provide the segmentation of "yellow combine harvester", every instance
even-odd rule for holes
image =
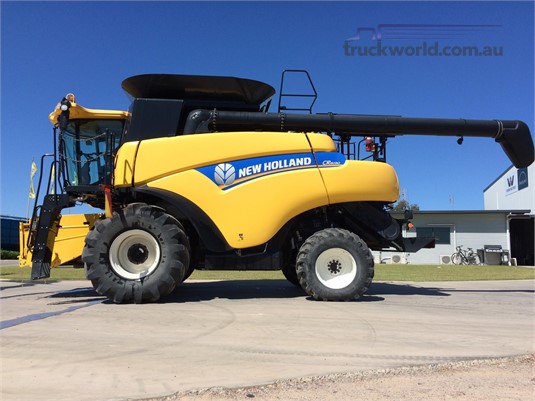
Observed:
[[[21,238],[32,253],[32,279],[49,277],[51,267],[82,252],[87,277],[97,291],[115,302],[153,302],[170,293],[196,269],[257,270],[281,269],[285,276],[317,300],[354,300],[366,292],[375,273],[371,250],[393,250],[411,252],[435,245],[432,238],[403,238],[403,227],[410,222],[410,211],[399,221],[389,214],[390,205],[399,198],[399,183],[394,169],[386,163],[386,145],[389,138],[399,135],[473,136],[495,138],[516,167],[531,165],[534,157],[533,142],[528,128],[522,121],[405,118],[394,116],[311,114],[289,113],[279,100],[278,113],[267,112],[275,89],[264,83],[243,78],[154,74],[129,77],[121,85],[133,100],[128,112],[84,109],[68,94],[49,117],[55,126],[53,165],[58,174],[48,180],[57,191],[44,195],[42,205],[34,209],[28,239]],[[61,211],[82,202],[106,211],[85,224],[81,217],[61,216]],[[368,160],[351,160],[363,147]],[[68,234],[70,226],[83,226],[76,235]],[[81,252],[81,234],[88,230]],[[76,250],[68,255],[69,242]]]

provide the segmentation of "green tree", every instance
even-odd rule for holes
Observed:
[[[409,204],[409,202],[408,201],[404,199],[400,199],[399,201],[395,203],[392,210],[398,212],[402,212],[405,210],[419,211],[420,207],[416,204]]]

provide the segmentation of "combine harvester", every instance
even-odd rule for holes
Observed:
[[[287,279],[318,300],[344,301],[356,299],[367,291],[374,276],[374,263],[370,250],[415,252],[423,247],[434,247],[433,238],[404,238],[403,233],[412,216],[408,210],[403,219],[393,219],[388,211],[399,196],[399,183],[394,169],[386,163],[386,140],[397,135],[427,135],[493,138],[516,167],[526,167],[534,161],[533,141],[528,126],[521,121],[408,118],[388,116],[325,114],[304,114],[280,105],[276,113],[268,112],[274,88],[259,81],[230,77],[152,74],[129,77],[121,85],[133,100],[128,112],[85,109],[76,103],[73,95],[67,95],[49,117],[54,126],[54,154],[47,155],[58,174],[48,181],[57,191],[43,195],[43,204],[35,208],[29,225],[21,227],[21,264],[31,259],[33,280],[49,277],[51,267],[82,255],[87,275],[97,292],[116,302],[154,302],[170,293],[196,269],[247,270],[282,270]],[[82,203],[104,210],[103,214],[62,216],[63,209]],[[352,160],[362,147],[368,152],[367,160]],[[283,93],[284,72],[279,96],[298,96]]]

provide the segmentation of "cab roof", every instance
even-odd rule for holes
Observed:
[[[71,106],[69,109],[69,119],[112,119],[123,120],[127,118],[128,114],[126,111],[112,110],[108,110],[92,109],[86,108],[76,103],[71,102]],[[56,125],[58,122],[58,118],[61,113],[60,104],[59,102],[54,110],[54,111],[49,114],[49,120],[52,124]]]

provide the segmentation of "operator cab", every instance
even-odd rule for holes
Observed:
[[[59,129],[56,160],[59,184],[66,192],[75,193],[92,193],[99,192],[101,184],[108,185],[112,184],[113,163],[116,150],[120,145],[125,124],[128,113],[124,111],[87,109],[76,103],[72,94],[68,94],[56,107],[54,111],[48,116],[56,131]]]
[[[112,164],[109,157],[119,146],[125,120],[91,120],[77,119],[70,120],[62,134],[59,145],[61,150],[60,154],[64,160],[65,172],[65,186],[93,186],[101,184],[111,184]]]

